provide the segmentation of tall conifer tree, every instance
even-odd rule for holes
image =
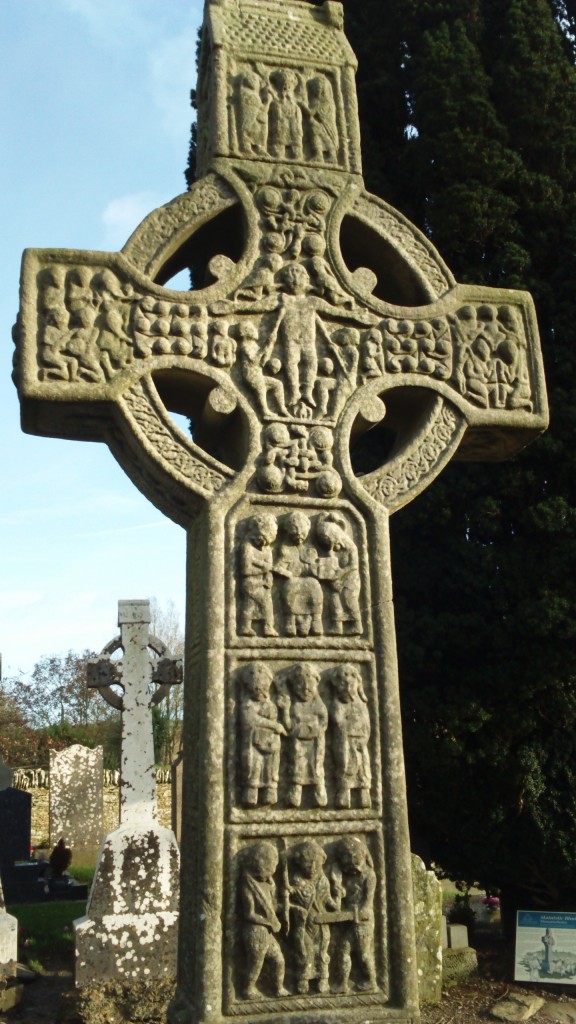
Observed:
[[[576,834],[576,461],[574,456],[576,365],[576,192],[574,138],[576,127],[576,75],[570,49],[568,5],[546,0],[394,0],[389,5],[398,81],[406,97],[407,123],[398,154],[404,174],[398,180],[387,168],[386,94],[378,96],[379,71],[367,65],[373,51],[372,41],[353,40],[373,109],[380,110],[379,138],[373,136],[371,119],[362,115],[368,184],[394,182],[398,186],[386,196],[426,230],[460,280],[531,289],[537,304],[551,401],[552,421],[550,432],[510,463],[489,466],[452,465],[423,497],[393,518],[394,569],[411,818],[415,846],[457,876],[502,887],[525,905],[575,902]],[[364,1],[365,20],[378,19],[379,4]]]

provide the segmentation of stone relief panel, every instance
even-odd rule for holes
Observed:
[[[323,71],[314,72],[272,67],[255,62],[238,65],[230,72],[228,80],[229,140],[230,154],[243,158],[272,159],[282,162],[306,162],[346,168],[345,152],[338,127],[338,109],[342,104],[337,77]]]
[[[279,515],[269,511],[260,511],[242,520],[236,528],[236,595],[237,635],[244,638],[259,637],[305,638],[312,637],[357,637],[363,635],[363,614],[361,608],[362,584],[359,552],[349,519],[340,509],[309,515],[299,509]]]
[[[342,810],[366,813],[378,804],[378,796],[372,785],[377,778],[377,714],[370,665],[347,660],[340,661],[248,661],[230,673],[228,706],[230,727],[228,739],[230,792],[235,794],[236,819],[243,820],[246,812],[275,808],[282,813],[317,809]]]
[[[374,836],[350,834],[342,835],[291,836],[284,841],[273,838],[243,841],[234,861],[233,880],[234,889],[229,903],[235,925],[234,945],[238,952],[228,969],[230,1011],[241,1014],[255,1012],[259,1003],[271,1001],[276,1010],[341,1004],[338,998],[363,992],[367,1003],[382,1000],[383,992],[376,973],[377,950],[381,944],[379,921],[379,859]]]
[[[38,379],[103,385],[128,366],[164,355],[202,362],[227,374],[245,394],[262,420],[271,424],[262,434],[263,451],[254,480],[263,493],[300,492],[312,485],[316,497],[335,497],[341,486],[332,466],[332,430],[350,396],[365,382],[410,374],[444,383],[477,408],[533,411],[533,400],[525,331],[519,310],[512,305],[467,304],[439,317],[377,320],[371,313],[355,310],[352,299],[342,290],[326,259],[322,220],[331,199],[321,191],[287,193],[267,186],[255,194],[260,213],[271,229],[262,234],[262,253],[232,298],[207,305],[140,294],[129,280],[105,267],[51,265],[38,272]],[[318,218],[318,224],[310,226],[309,217]]]

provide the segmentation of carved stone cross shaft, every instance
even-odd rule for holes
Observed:
[[[165,699],[170,686],[182,683],[182,660],[167,656],[165,644],[149,634],[150,605],[148,600],[118,601],[118,624],[121,628],[121,635],[106,645],[100,657],[88,662],[87,682],[89,688],[97,688],[108,704],[122,712],[121,772],[120,777],[120,824],[142,826],[144,819],[157,819],[156,783],[152,719],[151,709]],[[124,652],[122,659],[112,659],[113,655],[120,649]],[[160,684],[151,696],[150,683]],[[123,689],[122,697],[114,688],[115,683]]]
[[[199,181],[184,195],[148,216],[119,254],[57,250],[31,250],[24,255],[16,369],[25,431],[106,442],[139,488],[188,532],[188,564],[183,861],[178,990],[171,1019],[188,1024],[230,1021],[416,1021],[418,996],[388,535],[389,516],[426,488],[451,458],[502,458],[522,447],[546,428],[547,410],[534,309],[528,294],[458,285],[432,245],[402,215],[363,190],[354,77],[355,60],[343,34],[341,5],[328,0],[320,7],[297,0],[213,0],[207,3],[200,56],[198,151]],[[162,286],[175,272],[191,265],[201,288],[177,293]],[[175,426],[169,411],[190,416],[192,437]]]

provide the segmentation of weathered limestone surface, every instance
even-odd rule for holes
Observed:
[[[18,922],[16,918],[6,912],[2,885],[0,880],[0,983],[4,980],[14,976],[16,972],[17,952]]]
[[[91,749],[75,743],[61,752],[50,751],[50,779],[49,802],[50,826],[50,845],[54,846],[63,836],[68,846],[99,846],[103,836],[103,747]]]
[[[434,248],[403,216],[364,190],[354,79],[355,59],[343,33],[341,4],[327,0],[321,7],[297,0],[208,0],[203,31],[198,86],[200,179],[190,191],[148,216],[119,254],[33,249],[24,255],[15,373],[26,431],[105,441],[144,494],[189,532],[182,844],[183,862],[177,998],[170,1013],[173,1024],[232,1021],[413,1022],[418,1019],[418,986],[389,551],[389,518],[429,485],[452,457],[498,459],[515,452],[547,427],[547,406],[533,304],[526,293],[458,285]],[[203,285],[192,293],[162,288],[175,272],[190,264],[204,269]],[[168,412],[186,413],[194,423],[192,439],[178,429]],[[369,462],[362,438],[375,430]]]
[[[76,953],[75,981],[78,987],[92,986],[94,981],[153,982],[175,975],[178,926],[179,852],[174,833],[158,824],[151,708],[162,699],[170,685],[181,682],[182,668],[178,661],[167,656],[165,645],[149,635],[150,609],[148,601],[119,601],[121,635],[106,646],[100,658],[89,663],[88,685],[99,689],[103,697],[122,713],[122,767],[120,783],[120,827],[107,836],[101,849],[85,917],[74,922]],[[120,648],[123,653],[122,659],[111,659]],[[152,696],[150,689],[152,682],[160,686]],[[120,697],[115,686],[123,691]]]
[[[419,998],[421,1004],[433,1004],[440,1002],[442,989],[442,885],[433,871],[428,871],[420,858],[412,854],[412,871]]]
[[[515,1022],[528,1020],[536,1014],[544,1005],[545,1001],[542,997],[530,994],[518,993],[512,993],[509,997],[499,1002],[492,1007],[490,1012],[492,1017],[502,1020]]]
[[[470,947],[462,947],[455,949],[443,949],[442,972],[443,984],[447,985],[461,983],[470,977],[476,974],[478,969],[478,960],[476,950]]]

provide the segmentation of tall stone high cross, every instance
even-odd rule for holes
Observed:
[[[546,428],[547,408],[533,305],[528,294],[458,285],[432,245],[399,213],[363,189],[354,77],[355,59],[343,34],[341,5],[328,0],[320,7],[298,0],[212,0],[206,4],[198,84],[200,178],[190,191],[150,214],[118,254],[36,249],[24,255],[16,369],[25,431],[106,442],[139,488],[189,533],[183,860],[178,989],[171,1019],[188,1024],[230,1021],[416,1021],[418,1016],[410,872],[388,538],[388,517],[426,488],[452,457],[498,459],[517,451]],[[162,287],[176,271],[193,265],[199,290],[178,292]],[[191,417],[192,437],[178,428],[169,411]],[[374,428],[371,462],[362,453],[364,435]]]

